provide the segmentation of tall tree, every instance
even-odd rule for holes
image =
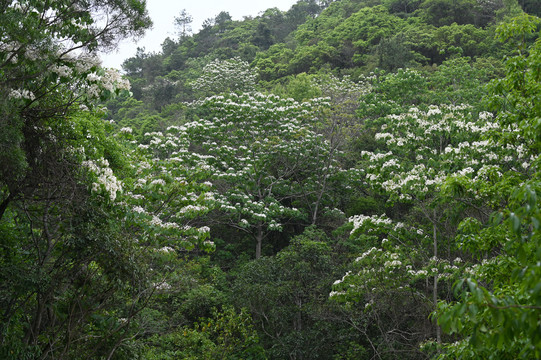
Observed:
[[[93,197],[90,192],[92,175],[81,165],[84,160],[108,157],[114,169],[122,167],[118,150],[104,135],[103,120],[83,113],[99,101],[129,90],[129,84],[114,71],[101,68],[97,55],[99,51],[110,50],[122,38],[141,35],[151,23],[146,12],[144,1],[109,0],[71,1],[1,1],[0,6],[0,167],[0,226],[1,232],[0,269],[3,282],[0,298],[2,313],[0,343],[0,358],[72,358],[78,356],[111,358],[125,338],[124,326],[92,318],[112,308],[127,310],[126,315],[129,319],[135,313],[122,306],[131,303],[135,312],[146,295],[137,284],[141,279],[136,269],[137,249],[130,245],[129,236],[122,239],[120,225],[113,220],[115,212],[109,206],[122,188],[105,160],[100,163],[97,186],[104,189],[103,196]]]
[[[497,31],[500,40],[514,43],[518,53],[506,61],[506,76],[493,82],[490,87],[492,93],[490,99],[498,114],[497,121],[506,131],[493,134],[493,140],[498,141],[502,148],[519,146],[526,157],[521,165],[499,173],[489,182],[481,180],[464,185],[476,192],[487,194],[495,206],[490,222],[482,222],[466,219],[462,225],[461,237],[472,253],[483,260],[475,273],[456,284],[457,302],[440,304],[439,321],[447,332],[462,335],[462,340],[448,345],[441,359],[454,358],[459,354],[464,359],[488,358],[492,357],[522,359],[539,358],[541,354],[541,340],[539,330],[539,320],[541,316],[541,238],[540,234],[541,212],[539,204],[541,193],[539,153],[541,146],[540,127],[541,106],[539,102],[541,71],[541,42],[538,31],[541,19],[524,14],[500,26]],[[528,45],[525,40],[532,35],[537,37],[534,44]]]
[[[174,24],[181,39],[184,38],[190,34],[192,30],[191,25],[193,21],[193,17],[188,13],[187,13],[186,9],[183,9],[178,16],[174,18]]]
[[[209,120],[199,120],[186,124],[192,146],[204,155],[213,173],[212,180],[219,193],[216,197],[218,210],[223,214],[223,222],[253,238],[255,242],[255,255],[258,259],[262,254],[263,241],[274,231],[281,231],[288,220],[306,218],[306,214],[294,205],[304,194],[303,187],[310,188],[317,175],[317,171],[325,166],[329,153],[328,143],[312,130],[316,111],[324,104],[318,100],[299,104],[291,99],[283,99],[273,95],[253,94],[248,93],[239,95],[216,96],[203,100],[200,104]],[[329,167],[336,165],[331,163]]]

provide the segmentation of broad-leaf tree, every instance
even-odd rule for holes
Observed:
[[[465,359],[486,358],[503,358],[526,359],[541,357],[541,339],[539,328],[541,313],[541,238],[539,232],[541,213],[539,206],[541,187],[539,180],[540,119],[541,111],[539,102],[541,71],[541,43],[537,31],[540,20],[532,16],[522,15],[499,27],[498,34],[501,40],[514,42],[517,46],[517,54],[506,61],[506,77],[491,83],[493,105],[498,111],[497,120],[501,127],[515,130],[496,134],[494,138],[504,147],[520,146],[529,157],[520,165],[499,173],[497,178],[490,182],[478,181],[466,185],[471,188],[485,189],[495,206],[490,222],[477,222],[469,218],[463,222],[460,237],[464,245],[476,256],[484,260],[474,276],[464,279],[456,284],[457,303],[440,303],[439,321],[445,331],[463,336],[462,340],[449,345],[441,358],[453,358],[460,356]],[[538,37],[530,47],[524,40],[532,33]]]
[[[111,169],[120,170],[125,167],[121,148],[107,137],[107,128],[100,118],[84,113],[99,101],[129,90],[129,84],[114,71],[101,68],[97,55],[99,51],[111,49],[120,38],[140,35],[150,24],[143,1],[1,1],[0,8],[0,230],[1,234],[0,267],[2,282],[0,294],[1,309],[0,357],[8,359],[33,358],[111,358],[130,334],[126,325],[117,321],[118,317],[133,318],[151,292],[147,290],[140,254],[122,221],[124,211],[110,206],[121,192],[122,185]],[[84,161],[93,161],[95,171],[82,165]],[[93,196],[92,189],[102,191],[102,196]]]
[[[212,173],[212,181],[219,195],[216,197],[218,209],[225,215],[224,222],[254,238],[256,245],[256,259],[261,256],[263,240],[273,231],[281,231],[285,222],[295,219],[307,219],[307,214],[297,207],[300,199],[308,193],[313,193],[315,179],[324,166],[337,168],[335,163],[328,163],[329,147],[323,136],[313,131],[317,110],[325,103],[320,99],[301,103],[271,95],[269,96],[257,93],[249,94],[210,97],[198,103],[207,118],[185,124],[189,135],[192,150],[204,155]]]

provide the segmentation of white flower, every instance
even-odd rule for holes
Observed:
[[[30,91],[26,89],[17,89],[19,90],[12,89],[9,94],[9,97],[15,99],[22,99],[35,100],[35,95]]]
[[[205,240],[204,242],[203,240],[203,245],[208,246],[214,246],[214,242],[210,240]]]
[[[172,247],[166,246],[159,249],[160,252],[170,253],[168,252],[172,252],[175,250]]]
[[[82,162],[82,165],[88,167],[98,178],[98,183],[93,183],[92,188],[92,192],[100,192],[101,189],[102,184],[108,194],[111,201],[116,200],[117,192],[122,191],[122,184],[116,177],[113,172],[109,167],[109,162],[105,159],[102,158],[97,161],[93,161],[91,160]]]
[[[96,82],[100,80],[101,78],[100,76],[95,73],[90,73],[87,77],[87,81],[92,82]]]
[[[208,233],[210,232],[210,228],[208,226],[204,226],[198,229],[199,234],[200,233]]]
[[[153,215],[153,218],[150,222],[151,225],[156,226],[162,226],[163,224],[161,219],[155,215]]]
[[[164,281],[165,282],[158,283],[154,283],[153,286],[158,290],[167,290],[171,289],[171,285]]]
[[[401,261],[397,260],[392,260],[394,261],[388,261],[384,263],[384,266],[387,267],[396,267],[402,265]]]
[[[166,182],[162,179],[156,179],[150,182],[151,185],[158,185],[165,186],[166,184]]]
[[[50,69],[57,74],[62,77],[67,77],[71,75],[72,73],[72,69],[64,65],[58,66],[54,66]]]
[[[133,211],[141,214],[145,214],[146,212],[141,206],[137,206],[133,208]]]

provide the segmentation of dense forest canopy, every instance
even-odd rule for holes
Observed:
[[[122,64],[122,72],[102,67],[97,54],[125,38],[139,36],[152,25],[143,0],[86,0],[74,1],[0,0],[0,359],[408,359],[532,359],[541,357],[541,178],[539,154],[541,147],[541,8],[536,0],[300,0],[285,12],[273,7],[256,16],[234,21],[226,9],[205,21],[202,30],[192,33],[192,16],[184,10],[175,19],[176,37],[164,39],[160,53],[147,53],[143,48]]]

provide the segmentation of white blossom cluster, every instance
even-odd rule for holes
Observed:
[[[73,71],[74,70],[70,67],[66,65],[53,65],[50,69],[51,71],[55,73],[61,77],[68,77],[72,75]]]
[[[372,89],[369,79],[364,78],[359,82],[354,82],[349,75],[344,76],[340,78],[333,75],[331,75],[326,78],[317,77],[314,81],[314,85],[320,88],[323,94],[330,97],[334,100],[343,100],[345,98],[358,99],[360,96],[368,94]]]
[[[102,69],[100,60],[95,54],[80,52],[76,53],[71,49],[67,49],[59,43],[53,47],[40,47],[36,45],[10,42],[0,44],[0,57],[8,57],[13,64],[22,66],[28,62],[40,67],[42,72],[56,75],[60,78],[57,83],[71,84],[69,89],[81,95],[85,94],[90,101],[100,98],[104,91],[112,93],[130,89],[129,81],[121,76],[116,69]],[[10,94],[10,98],[22,98],[34,100],[35,96],[30,89],[13,89]]]
[[[347,293],[344,291],[334,291],[334,290],[330,292],[329,295],[330,298],[336,297],[341,295],[345,295]]]
[[[36,8],[32,7],[28,1],[20,0],[13,0],[9,6],[12,9],[19,12],[24,13],[33,12],[39,14],[39,12]]]
[[[401,247],[391,247],[387,249],[372,247],[356,259],[354,263],[355,270],[348,271],[342,278],[335,281],[330,297],[341,295],[354,294],[369,294],[375,291],[386,291],[387,288],[395,290],[406,289],[414,282],[429,277],[437,276],[441,280],[448,279],[452,281],[465,272],[469,274],[478,274],[478,264],[467,268],[463,265],[461,259],[457,258],[453,263],[442,259],[432,259],[425,262],[419,267],[419,257],[417,261],[417,270],[411,260],[417,258],[417,252],[404,253]]]
[[[114,94],[117,91],[129,91],[131,86],[129,80],[121,76],[116,69],[103,69],[99,68],[97,72],[93,72],[87,75],[86,78],[87,84],[83,87],[89,99],[98,99],[104,90]]]
[[[93,173],[97,176],[96,182],[92,183],[92,191],[98,193],[102,193],[103,189],[108,196],[111,201],[115,201],[118,192],[122,192],[122,183],[117,178],[110,167],[108,161],[103,158],[96,161],[92,160],[83,161],[82,165],[86,167]]]
[[[14,99],[24,99],[31,100],[31,101],[35,100],[35,96],[32,91],[31,91],[27,89],[12,89],[9,94],[9,98]]]
[[[164,281],[157,283],[153,283],[153,287],[157,290],[162,291],[167,291],[171,289],[171,285],[165,281]]]
[[[226,60],[213,60],[203,68],[203,73],[196,81],[191,84],[194,89],[202,91],[208,94],[219,94],[227,91],[238,92],[245,92],[254,91],[257,78],[257,73],[256,69],[252,69],[248,63],[238,58]]]
[[[375,291],[394,291],[407,289],[413,283],[432,277],[436,277],[441,280],[447,280],[450,284],[465,272],[471,274],[480,274],[479,265],[468,266],[459,256],[452,261],[434,257],[428,259],[421,253],[403,245],[411,241],[422,242],[431,240],[422,228],[407,227],[404,223],[393,221],[384,215],[376,216],[357,215],[350,218],[350,222],[354,224],[354,229],[350,236],[354,238],[360,235],[369,235],[379,238],[386,236],[381,241],[381,246],[368,249],[357,257],[344,277],[335,281],[330,296],[348,300],[350,295],[357,300],[361,294],[369,300]]]
[[[382,249],[377,249],[379,248],[372,247],[372,248],[368,250],[362,254],[360,255],[362,256],[357,257],[355,261],[357,262],[361,261],[372,254],[377,251],[382,251]]]
[[[214,244],[210,239],[210,229],[207,225],[198,227],[190,225],[193,219],[211,210],[215,203],[214,194],[210,189],[214,186],[209,182],[194,182],[191,178],[207,177],[207,171],[201,169],[201,163],[203,156],[186,151],[189,144],[185,139],[186,133],[186,127],[171,126],[164,132],[153,132],[144,134],[147,144],[132,144],[133,154],[138,160],[134,162],[134,168],[137,178],[132,187],[126,194],[132,212],[136,217],[138,221],[146,222],[150,227],[145,228],[149,236],[159,238],[162,249],[167,247],[192,249],[195,244],[206,250],[214,248]],[[118,131],[127,134],[131,133],[131,128],[123,128]],[[199,174],[204,172],[205,176]]]
[[[191,141],[204,149],[200,158],[200,164],[207,164],[213,178],[229,184],[228,189],[215,197],[217,208],[231,215],[238,227],[249,230],[263,225],[266,231],[282,230],[281,218],[300,216],[300,210],[282,205],[274,190],[281,187],[290,187],[288,176],[299,167],[311,166],[317,171],[324,169],[328,172],[336,171],[337,165],[331,163],[325,169],[324,156],[328,151],[328,145],[321,135],[310,129],[309,122],[314,120],[307,116],[318,106],[325,106],[327,100],[317,99],[309,103],[298,103],[291,99],[283,99],[275,95],[266,95],[259,93],[247,93],[239,95],[233,93],[227,97],[218,95],[196,102],[193,106],[207,108],[215,116],[211,119],[202,119],[185,124],[183,128]],[[273,171],[268,170],[276,160],[283,161],[273,167]]]
[[[25,44],[14,41],[0,42],[0,60],[7,61],[12,66],[5,69],[6,76],[19,77],[25,77],[21,71],[30,68],[35,68],[42,76],[53,75],[58,79],[51,83],[56,87],[61,86],[81,97],[85,101],[81,105],[81,109],[87,110],[93,101],[100,98],[106,90],[111,94],[121,91],[128,91],[130,87],[129,81],[121,77],[115,69],[102,69],[100,60],[95,54],[76,51],[72,48],[66,48],[62,41],[51,44],[45,43]],[[17,88],[10,90],[8,96],[13,99],[23,99],[34,100],[46,93],[53,90],[34,86],[32,80],[22,84],[25,88]],[[24,11],[36,11],[25,2],[14,2],[13,9],[25,9]],[[50,14],[46,12],[41,16],[56,18],[53,9]]]
[[[96,54],[86,53],[82,53],[75,55],[71,52],[64,53],[62,51],[59,55],[61,60],[73,65],[77,73],[82,74],[86,74],[93,69],[98,69],[101,65],[101,60]]]
[[[406,201],[424,197],[438,189],[450,175],[464,177],[476,181],[486,176],[486,169],[496,166],[516,167],[518,163],[522,169],[526,169],[534,159],[527,155],[522,145],[508,145],[503,148],[492,140],[486,140],[487,135],[493,131],[508,132],[513,130],[505,130],[494,120],[491,113],[483,112],[475,115],[469,105],[452,105],[430,106],[425,112],[413,107],[403,114],[393,114],[373,122],[379,125],[379,132],[375,133],[375,138],[385,150],[373,152],[365,151],[361,153],[365,165],[360,169],[360,175],[368,185],[381,188],[395,199]]]
[[[349,218],[349,222],[353,224],[353,228],[351,231],[351,235],[358,231],[357,230],[361,228],[365,225],[368,224],[367,232],[374,231],[375,227],[386,226],[384,225],[390,226],[394,222],[385,215],[377,215],[367,216],[362,214],[360,215],[355,215]],[[398,227],[402,227],[404,225],[401,223],[397,223]]]

